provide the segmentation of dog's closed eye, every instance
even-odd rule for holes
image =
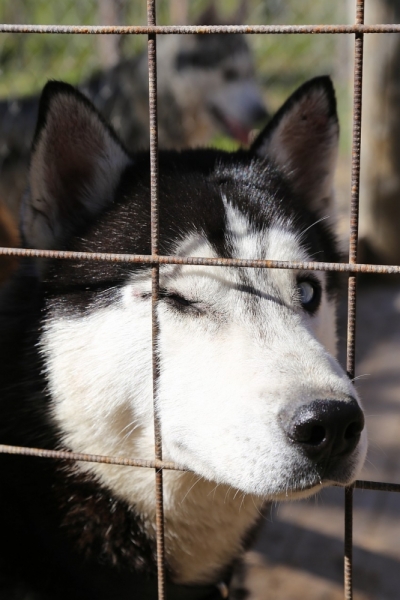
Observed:
[[[200,309],[200,304],[198,301],[189,299],[178,293],[170,291],[164,290],[160,290],[160,299],[162,300],[173,309],[183,313],[187,312],[200,314],[202,312]]]

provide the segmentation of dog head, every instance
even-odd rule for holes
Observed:
[[[248,144],[251,131],[263,124],[268,116],[260,89],[256,82],[253,57],[245,36],[238,34],[167,36],[159,42],[158,76],[160,89],[172,89],[170,96],[175,104],[182,130],[185,135],[186,145],[196,146],[208,143],[218,131],[235,139],[244,144]],[[199,19],[200,25],[219,25],[223,24],[214,8],[210,7]],[[168,123],[174,118],[174,112],[169,108],[170,117],[161,106],[162,121]],[[170,128],[177,127],[177,122],[170,124]],[[237,15],[232,19],[236,22],[241,17]]]
[[[159,336],[157,341],[160,372],[155,406],[161,423],[165,458],[178,462],[204,478],[271,499],[306,496],[331,483],[348,484],[354,480],[363,463],[366,451],[364,420],[357,394],[350,380],[334,358],[336,341],[335,324],[336,280],[334,273],[274,269],[176,264],[160,267]],[[211,258],[275,259],[285,261],[338,261],[335,241],[327,223],[332,207],[332,180],[337,150],[338,128],[334,92],[329,78],[321,77],[306,83],[287,101],[249,150],[233,153],[205,150],[160,153],[160,253]],[[75,451],[152,458],[151,281],[149,266],[122,263],[55,261],[46,266],[43,285],[48,299],[41,343],[54,418],[61,431],[64,443]],[[54,82],[47,85],[42,98],[30,172],[30,191],[24,201],[22,229],[27,246],[138,254],[150,254],[149,161],[147,153],[130,156],[90,103],[70,86]],[[110,470],[89,466],[124,497],[134,494],[131,474],[114,476]]]

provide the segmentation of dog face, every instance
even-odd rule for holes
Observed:
[[[156,406],[161,423],[165,459],[174,460],[206,479],[262,498],[279,499],[305,496],[331,483],[348,484],[355,478],[365,458],[366,437],[362,412],[354,387],[335,359],[335,274],[288,270],[169,265],[160,268],[159,334],[158,345],[160,372]],[[291,97],[251,147],[234,155],[210,150],[160,154],[160,253],[182,256],[270,259],[289,261],[337,260],[336,245],[324,219],[332,208],[331,187],[337,147],[338,129],[333,88],[328,78],[318,78],[305,84]],[[153,458],[151,348],[151,281],[148,267],[94,262],[56,261],[43,268],[47,303],[41,342],[54,420],[62,433],[63,442],[74,451]],[[30,190],[23,207],[23,233],[28,246],[90,251],[147,254],[150,250],[148,155],[128,156],[114,135],[83,96],[65,84],[51,83],[44,90],[31,165]],[[138,493],[147,494],[129,472],[102,465],[82,467],[94,470],[105,483],[123,497],[138,503]]]
[[[268,115],[266,111],[260,89],[256,83],[253,60],[249,47],[243,35],[211,35],[171,36],[160,41],[158,67],[158,85],[161,90],[171,89],[171,97],[176,105],[176,112],[179,111],[180,126],[185,133],[187,142],[192,146],[206,144],[219,131],[245,144],[249,141],[250,132],[265,121]],[[170,115],[160,106],[162,123],[169,123],[171,128],[178,125],[171,123],[175,113],[170,110]]]

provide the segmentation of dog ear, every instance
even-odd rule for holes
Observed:
[[[23,201],[21,215],[22,221],[21,226],[24,243],[32,247],[49,249],[59,247],[74,233],[78,231],[94,216],[112,202],[114,193],[122,173],[131,160],[111,128],[103,122],[102,118],[90,102],[80,93],[71,86],[60,82],[50,82],[45,86],[40,100],[38,120],[32,151],[29,178],[29,189]]]
[[[334,171],[337,157],[339,128],[334,88],[329,77],[325,76],[312,79],[300,87],[285,103],[256,139],[250,149],[250,153],[273,161],[279,168],[283,169],[293,186],[294,191],[306,199],[313,210],[329,210],[332,193]]]

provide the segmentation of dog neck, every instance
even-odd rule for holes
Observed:
[[[209,585],[223,577],[235,558],[242,553],[250,531],[258,520],[263,503],[261,498],[243,494],[228,486],[204,480],[193,473],[176,471],[163,471],[163,488],[166,556],[168,569],[175,584],[184,585],[196,584]],[[146,539],[154,546],[156,538],[156,518],[155,479],[153,470],[145,468],[128,468],[97,463],[91,465],[85,464],[84,468],[89,469],[112,493],[134,511]],[[143,435],[142,444],[136,444],[136,449],[129,452],[129,456],[150,456],[151,448],[147,447],[145,452],[143,446]],[[135,438],[139,442],[141,435]]]

